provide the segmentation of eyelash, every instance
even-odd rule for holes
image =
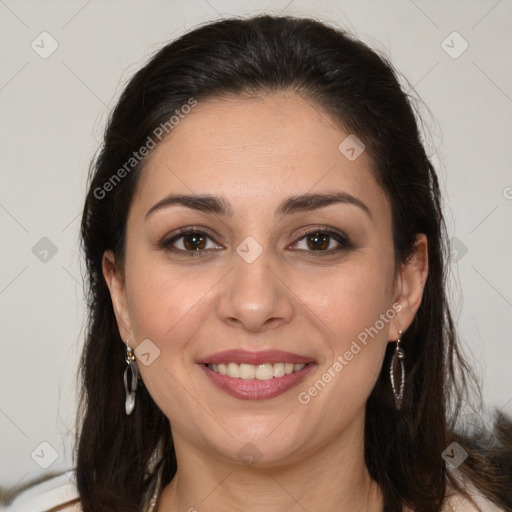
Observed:
[[[341,246],[335,249],[325,250],[310,250],[298,249],[302,252],[315,253],[312,257],[321,256],[328,256],[344,250],[353,249],[354,247],[347,236],[341,232],[335,231],[326,227],[311,229],[302,233],[295,244],[303,239],[316,234],[325,235],[335,240]],[[192,227],[181,229],[169,239],[164,239],[159,245],[165,250],[172,253],[187,253],[193,257],[203,256],[212,249],[206,249],[191,251],[183,249],[178,249],[172,246],[176,241],[190,235],[201,235],[213,241],[211,235],[200,229]]]

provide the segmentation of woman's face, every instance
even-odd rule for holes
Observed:
[[[153,152],[142,173],[128,217],[124,269],[113,270],[111,253],[104,258],[105,275],[110,287],[121,336],[136,348],[141,376],[153,399],[170,420],[174,438],[213,455],[221,455],[233,461],[248,460],[270,465],[296,460],[342,438],[348,431],[362,437],[365,404],[380,371],[386,344],[409,326],[420,300],[424,273],[395,270],[390,204],[373,176],[369,155],[359,146],[308,102],[290,92],[254,99],[229,99],[200,102]],[[188,196],[186,203],[172,200],[174,195]],[[179,230],[194,230],[201,233],[183,234]]]

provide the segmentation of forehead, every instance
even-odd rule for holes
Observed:
[[[174,126],[173,130],[151,153],[140,177],[137,198],[147,208],[170,192],[218,194],[230,199],[236,213],[238,200],[240,208],[272,201],[280,202],[284,197],[312,192],[341,191],[366,199],[380,215],[386,215],[387,201],[373,174],[371,158],[364,151],[353,161],[340,150],[340,146],[350,134],[337,125],[317,106],[294,93],[284,92],[257,98],[223,98],[200,102]]]

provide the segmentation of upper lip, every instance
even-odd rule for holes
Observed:
[[[198,360],[198,364],[218,364],[234,362],[240,364],[249,364],[256,365],[268,363],[283,363],[306,364],[314,361],[311,358],[288,352],[277,350],[249,351],[245,350],[238,350],[228,350],[214,353]]]

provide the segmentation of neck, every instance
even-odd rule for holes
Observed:
[[[337,439],[313,450],[307,455],[284,464],[262,467],[237,464],[197,449],[178,433],[173,432],[178,464],[178,470],[173,480],[164,488],[159,501],[158,512],[217,510],[249,510],[256,512],[300,511],[345,512],[357,510],[363,512],[381,512],[383,504],[380,489],[370,476],[364,462],[364,451],[363,424],[358,421]]]

